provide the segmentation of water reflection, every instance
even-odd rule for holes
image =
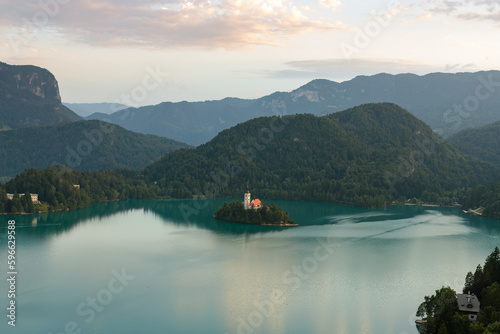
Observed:
[[[281,201],[274,202],[282,206],[299,225],[300,233],[304,236],[313,236],[312,231],[303,227],[329,225],[328,229],[319,229],[316,236],[334,235],[344,237],[364,237],[401,238],[420,236],[468,234],[481,231],[496,237],[500,228],[500,221],[491,220],[469,215],[456,208],[433,208],[417,206],[395,206],[377,210],[342,206],[324,203],[316,203]],[[17,227],[23,230],[26,235],[33,234],[40,238],[51,235],[57,235],[70,230],[79,224],[104,219],[110,216],[135,210],[142,210],[159,218],[166,223],[178,226],[206,229],[218,234],[239,235],[251,235],[288,230],[292,231],[296,228],[235,224],[214,219],[213,214],[224,202],[234,199],[210,199],[208,200],[172,200],[107,202],[94,204],[85,209],[33,215],[0,216],[0,233],[3,233],[8,219],[15,219]]]
[[[459,290],[467,271],[471,270],[490,253],[500,233],[500,222],[470,216],[451,208],[393,207],[382,210],[355,208],[319,203],[277,201],[301,226],[287,229],[264,226],[253,226],[220,222],[213,219],[213,213],[225,200],[219,199],[202,201],[139,201],[100,203],[83,210],[28,216],[0,217],[1,222],[13,217],[18,222],[23,283],[20,297],[24,319],[22,332],[33,333],[60,332],[69,319],[76,319],[86,333],[185,333],[202,332],[210,334],[249,332],[247,325],[255,333],[414,333],[414,323],[409,320],[424,297],[445,284]],[[110,277],[110,270],[123,268],[137,278],[88,326],[75,312],[76,306],[105,287]],[[338,244],[324,260],[318,260],[316,248],[330,242]],[[282,293],[281,302],[269,303],[275,291]],[[270,316],[264,316],[263,308],[273,310]],[[296,271],[297,267],[305,274],[302,278]],[[186,212],[186,206],[196,210]]]

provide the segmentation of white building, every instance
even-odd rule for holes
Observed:
[[[244,200],[243,204],[246,211],[247,210],[251,208],[253,209],[257,209],[262,207],[262,204],[260,200],[258,199],[251,200],[251,195],[249,191],[250,190],[247,190],[244,195]]]

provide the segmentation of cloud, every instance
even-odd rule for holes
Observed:
[[[52,29],[61,34],[65,39],[96,46],[139,46],[155,48],[175,47],[238,48],[253,45],[278,45],[289,38],[314,30],[340,30],[344,29],[341,25],[309,17],[306,8],[294,5],[293,0],[219,0],[215,2],[208,0],[168,0],[163,2],[153,1],[127,0],[123,1],[113,0],[74,0],[52,8],[43,8],[28,0],[20,0],[15,5],[0,0],[0,26],[10,26],[22,30],[35,21],[34,27],[41,30]],[[333,0],[320,0],[335,6],[339,1]]]
[[[432,19],[432,13],[428,13],[430,12],[422,14],[418,18],[419,20],[424,21]]]
[[[477,47],[477,43],[468,41],[461,37],[452,35],[447,35],[449,36],[444,36],[444,40],[449,43],[452,47],[459,49],[472,49]]]
[[[336,11],[341,8],[343,4],[342,3],[340,0],[319,0],[318,3],[319,6],[325,8],[329,8],[333,11]]]
[[[465,20],[484,21],[491,21],[500,22],[500,9],[499,11],[490,13],[462,13],[457,15],[457,18]]]
[[[472,20],[477,21],[489,21],[500,22],[500,2],[497,0],[480,0],[442,1],[435,1],[429,0],[425,2],[424,7],[427,7],[430,12],[441,14],[449,15],[461,20],[470,21]]]
[[[350,79],[360,74],[369,75],[380,73],[390,73],[394,74],[401,73],[412,73],[423,74],[442,70],[444,68],[436,66],[408,60],[398,59],[353,59],[347,60],[343,59],[329,59],[309,60],[293,61],[285,63],[290,69],[264,72],[266,75],[275,78],[298,78],[302,79],[329,78],[336,80],[343,80]]]

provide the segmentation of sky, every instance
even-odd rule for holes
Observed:
[[[420,1],[394,0],[313,0],[163,0],[0,0],[0,61],[15,65],[36,65],[50,70],[58,81],[63,102],[82,103],[113,102],[136,106],[156,104],[166,101],[200,101],[221,99],[227,97],[256,98],[278,91],[291,91],[314,79],[321,78],[340,82],[349,80],[359,75],[411,73],[422,75],[435,72],[453,73],[500,69],[500,0],[426,0]]]

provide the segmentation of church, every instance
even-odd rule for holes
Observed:
[[[244,202],[243,202],[245,211],[246,210],[251,209],[258,209],[262,207],[262,204],[260,200],[258,199],[251,200],[251,195],[249,191],[250,190],[247,190],[244,195]]]

